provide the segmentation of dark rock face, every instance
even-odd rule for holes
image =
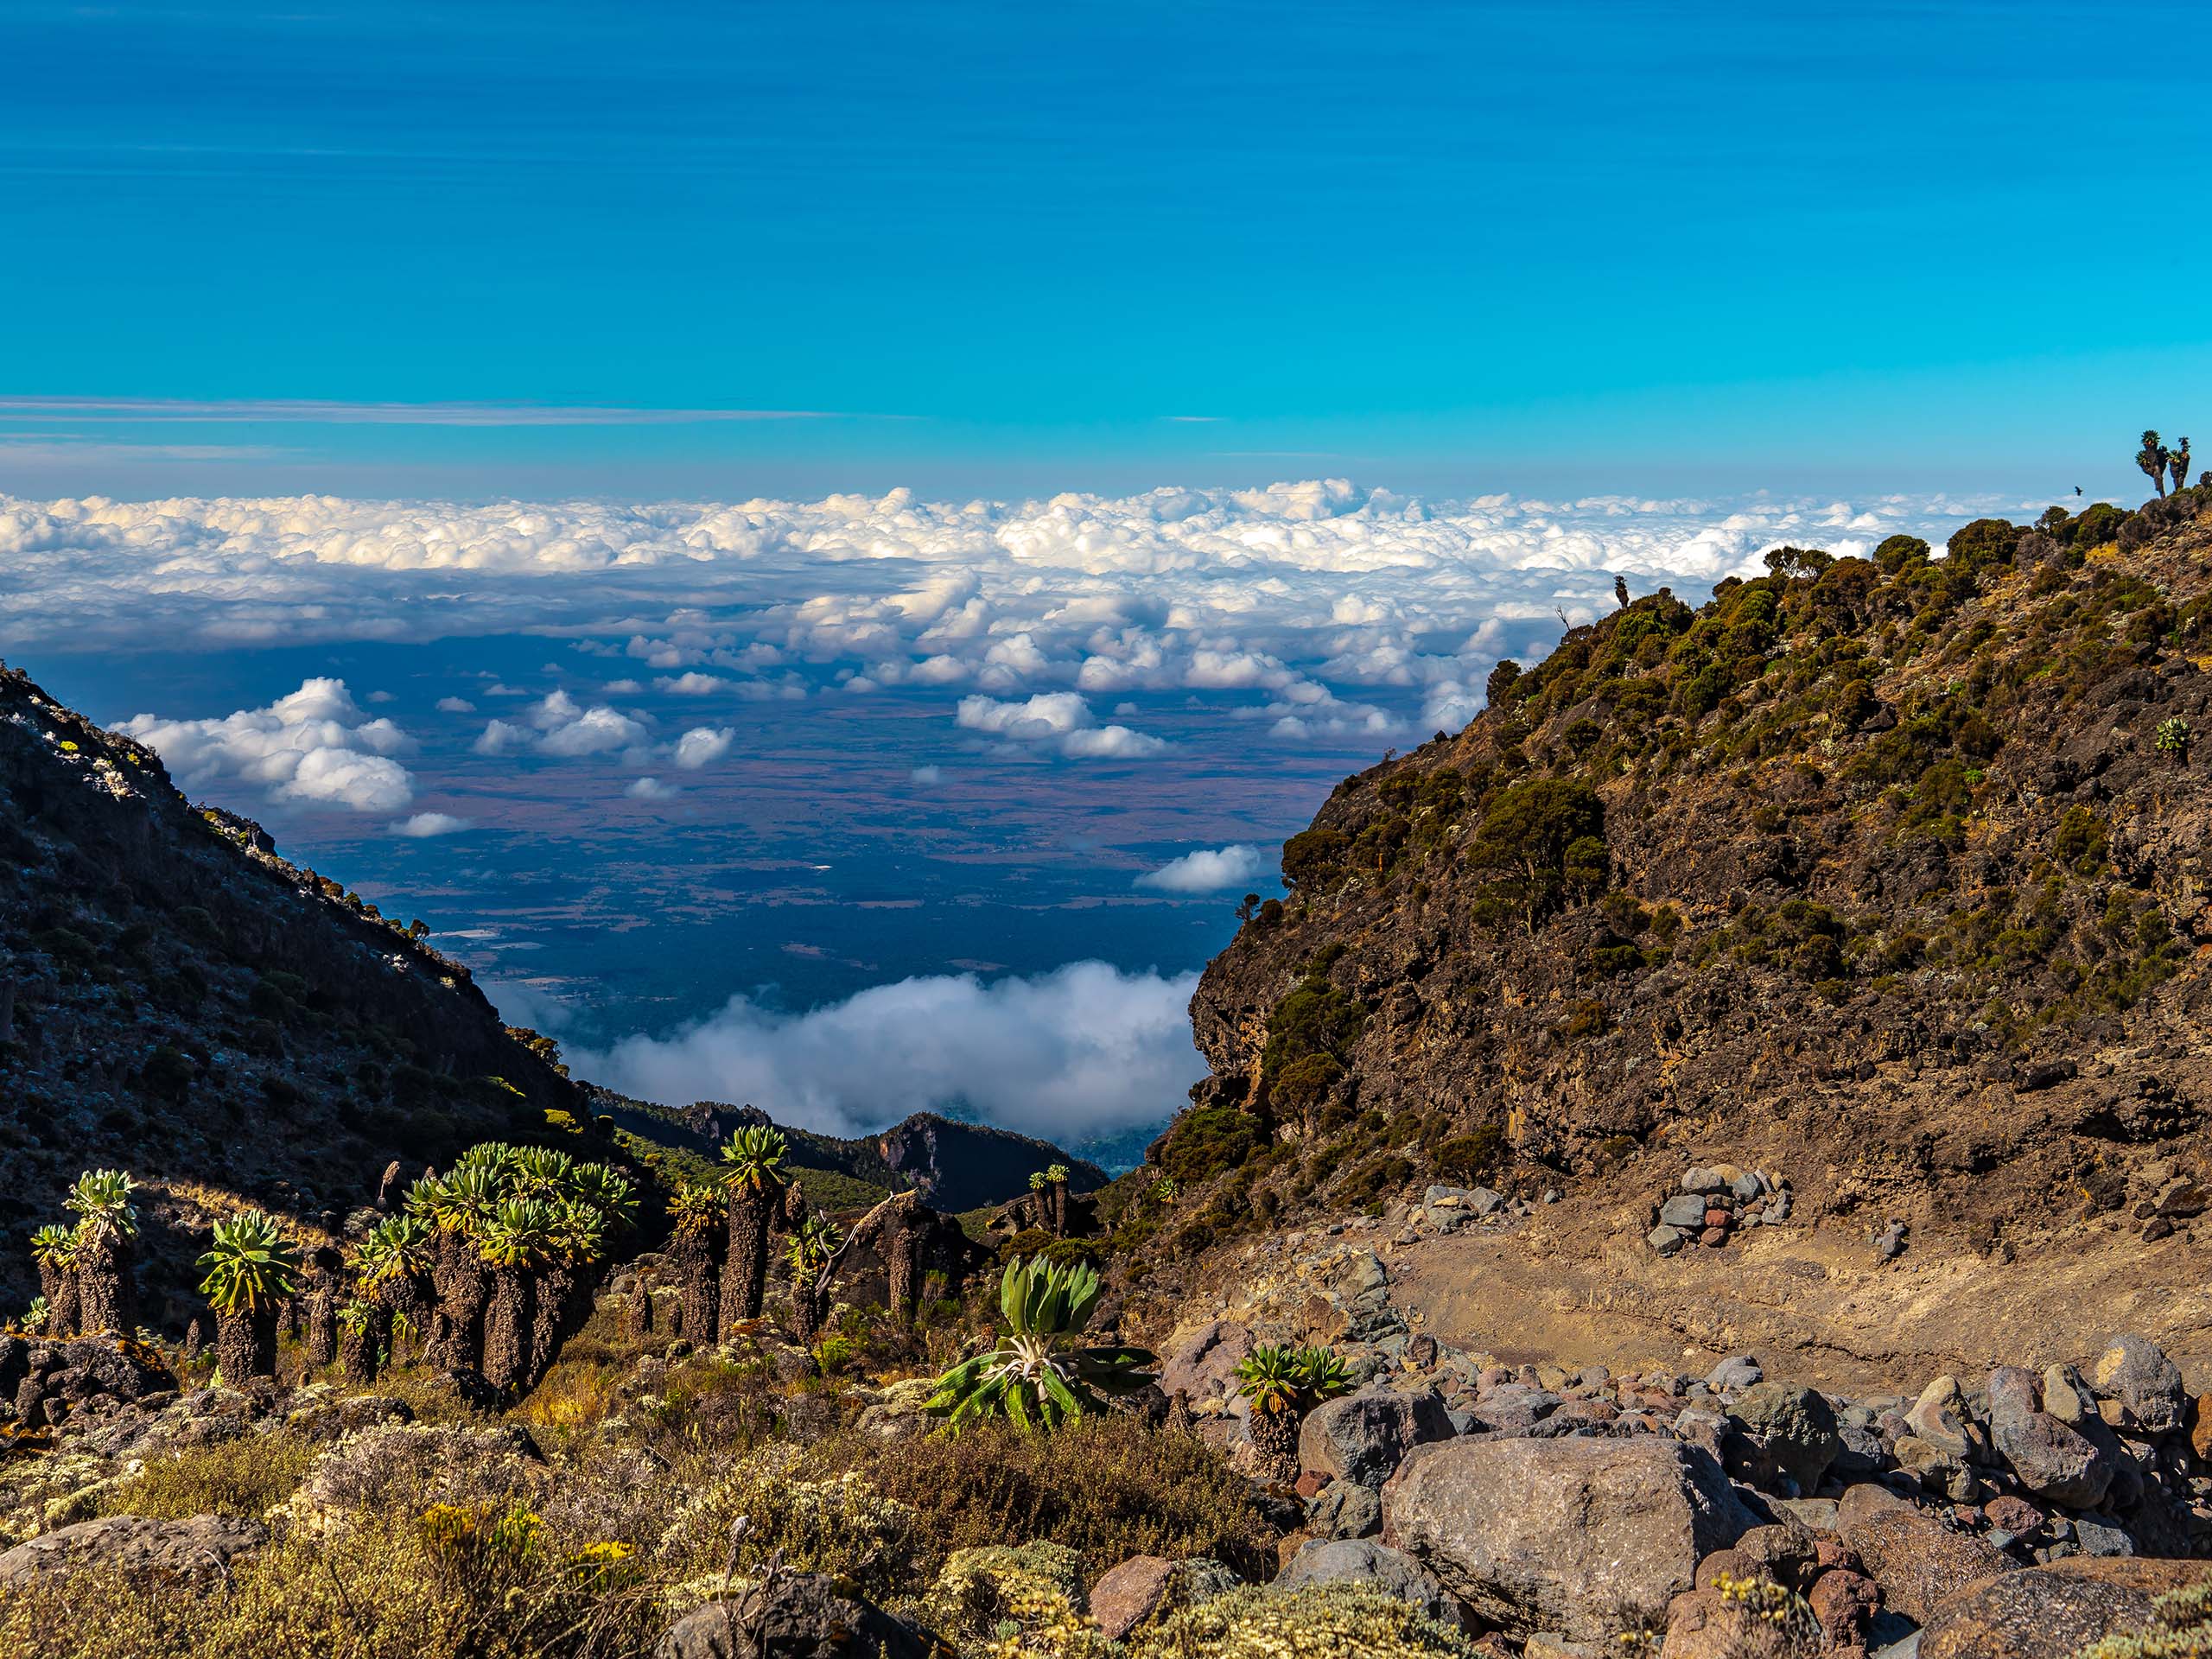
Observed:
[[[1070,1155],[1049,1142],[999,1129],[959,1122],[932,1113],[916,1114],[875,1137],[875,1149],[889,1169],[911,1178],[934,1207],[956,1213],[1026,1192],[1030,1175],[1057,1163],[1069,1166],[1071,1192],[1087,1192],[1105,1185],[1109,1177],[1096,1166]]]
[[[925,1659],[931,1647],[915,1631],[864,1600],[840,1594],[828,1578],[811,1574],[786,1574],[771,1581],[766,1589],[753,1585],[730,1600],[710,1603],[680,1619],[667,1630],[653,1649],[654,1659]]]
[[[1421,1563],[1477,1618],[1510,1631],[1560,1630],[1577,1641],[1611,1642],[1627,1615],[1660,1624],[1673,1598],[1693,1588],[1699,1560],[1732,1543],[1754,1523],[1718,1464],[1703,1451],[1673,1440],[1563,1439],[1452,1442],[1417,1450],[1383,1491],[1384,1542]]]
[[[1555,1169],[1602,1165],[1607,1145],[1684,1117],[1789,1118],[1793,1163],[1882,1164],[1909,1173],[1904,1237],[2037,1214],[2052,1184],[2112,1148],[2201,1128],[2212,1082],[2185,959],[2212,931],[2196,871],[2212,823],[2212,769],[2178,766],[2150,739],[2164,719],[2212,720],[2212,676],[2147,613],[2140,643],[2113,645],[2129,583],[2164,583],[2177,611],[2212,592],[2212,535],[2201,518],[2104,561],[2044,563],[2031,594],[2005,553],[1911,567],[1962,584],[1922,617],[1923,577],[1850,558],[1730,585],[1702,609],[1655,594],[1566,637],[1546,662],[1506,683],[1467,727],[1345,780],[1284,852],[1289,897],[1252,919],[1206,969],[1191,1004],[1195,1038],[1213,1073],[1152,1155],[1170,1173],[1234,1167],[1243,1147],[1300,1139],[1323,1187],[1370,1172],[1384,1136],[1357,1130],[1368,1113],[1434,1115],[1429,1141],[1486,1132]],[[2126,872],[2146,992],[2120,1012],[2066,999],[2044,963],[2094,960],[2107,902],[2100,873]],[[2036,927],[2049,952],[1967,976],[1906,971],[1968,911],[1994,927]],[[1960,780],[1951,817],[1878,801],[1922,781]],[[1993,989],[2023,1016],[2012,1040],[1974,1028]],[[1993,889],[2024,896],[2055,863],[2061,877],[2048,906],[1987,906]],[[1676,1202],[1672,1250],[1710,1226],[1700,1205]],[[1902,956],[1856,950],[1874,938],[1904,942]],[[1932,631],[1927,649],[1897,644],[1915,625]]]
[[[22,673],[0,666],[0,936],[20,942],[5,953],[12,1041],[0,1044],[0,1121],[42,1144],[0,1160],[0,1213],[57,1216],[64,1187],[81,1169],[103,1166],[243,1192],[287,1214],[349,1207],[373,1197],[377,1171],[396,1155],[410,1169],[578,1102],[575,1088],[508,1033],[464,967],[420,944],[328,880],[278,858],[258,828],[226,812],[188,806],[153,752],[60,707]],[[199,1247],[158,1207],[142,1205],[145,1236],[137,1244],[149,1315],[196,1303],[190,1263]],[[13,1249],[0,1255],[0,1303],[17,1306],[32,1294],[29,1260]],[[315,1059],[315,1087],[302,1087],[295,1051],[310,1046]],[[141,1316],[121,1303],[96,1312],[127,1332]]]

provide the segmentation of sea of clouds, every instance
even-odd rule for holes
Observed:
[[[622,765],[637,774],[622,792],[630,802],[670,801],[729,753],[738,706],[774,703],[798,720],[823,702],[887,695],[932,709],[980,756],[1053,765],[1206,766],[1179,709],[1233,716],[1243,744],[1389,746],[1464,723],[1498,658],[1540,657],[1562,629],[1611,608],[1617,575],[1638,594],[1667,585],[1693,600],[1783,543],[1859,553],[1899,530],[1941,540],[1967,518],[2027,506],[2009,498],[1637,499],[1421,500],[1327,479],[1249,490],[1165,488],[1130,496],[930,504],[905,491],[811,502],[448,504],[335,499],[0,501],[0,653],[198,646],[210,652],[323,643],[542,636],[573,664],[572,690],[459,684],[436,703],[437,717],[467,723],[474,755],[522,765]],[[584,1058],[585,1074],[657,1099],[751,1098],[821,1128],[867,1126],[918,1106],[959,1105],[1043,1134],[1109,1128],[1172,1109],[1195,1073],[1183,1008],[1188,982],[1079,962],[1044,980],[951,975],[901,981],[812,1011],[781,1014],[739,996],[704,1021],[620,1041]],[[245,791],[244,804],[351,810],[381,834],[429,838],[469,828],[457,814],[406,811],[417,792],[414,736],[335,679],[312,679],[272,704],[218,715],[147,712],[127,722],[196,792]],[[1271,848],[1198,848],[1139,880],[1153,896],[1212,893],[1262,879]]]

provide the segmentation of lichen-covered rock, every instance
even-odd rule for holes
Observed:
[[[1748,1472],[1760,1486],[1773,1485],[1777,1477],[1786,1478],[1801,1495],[1811,1496],[1843,1447],[1834,1408],[1818,1391],[1779,1382],[1762,1381],[1745,1390],[1731,1406],[1731,1414],[1739,1426],[1739,1439],[1747,1449]]]
[[[1919,1659],[2063,1659],[2077,1648],[2107,1634],[2149,1624],[2154,1616],[2154,1596],[2142,1589],[2082,1575],[2032,1569],[2001,1574],[1969,1586],[1944,1601],[1926,1621],[1920,1640]]]
[[[38,1536],[0,1554],[0,1586],[19,1588],[89,1568],[118,1572],[155,1582],[203,1586],[223,1579],[232,1561],[267,1544],[270,1530],[256,1520],[204,1515],[177,1520],[157,1520],[138,1516],[118,1516],[83,1522]]]
[[[1466,1623],[1463,1608],[1428,1570],[1409,1556],[1368,1538],[1309,1541],[1302,1546],[1268,1588],[1271,1593],[1284,1594],[1311,1586],[1338,1582],[1368,1588],[1406,1600],[1440,1624],[1456,1627]]]
[[[1656,1628],[1674,1597],[1692,1588],[1699,1559],[1735,1542],[1754,1522],[1713,1459],[1699,1448],[1667,1440],[1462,1440],[1418,1451],[1383,1491],[1384,1541],[1423,1563],[1476,1617],[1512,1631],[1557,1630],[1580,1640],[1611,1641],[1619,1614],[1638,1614]]]
[[[1233,1390],[1236,1365],[1251,1353],[1255,1341],[1250,1329],[1240,1324],[1216,1319],[1199,1329],[1165,1359],[1158,1384],[1166,1395],[1185,1395],[1196,1405],[1217,1401]]]
[[[1841,1538],[1881,1588],[1887,1605],[1917,1621],[1924,1622],[1947,1600],[1970,1584],[1990,1576],[2019,1570],[2018,1564],[1980,1537],[1952,1530],[1926,1511],[1903,1506],[1885,1509],[1843,1528]]]

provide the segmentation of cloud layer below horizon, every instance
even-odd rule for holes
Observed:
[[[1367,736],[1460,722],[1475,710],[1488,665],[1610,608],[1615,573],[1640,592],[1666,583],[1699,592],[1786,540],[1856,552],[1897,529],[1940,537],[1961,519],[2019,502],[1896,496],[1869,501],[1590,498],[1431,502],[1325,479],[1242,491],[1165,488],[1137,495],[929,505],[906,491],[808,503],[458,505],[332,499],[34,501],[0,497],[0,556],[16,582],[0,599],[0,650],[123,648],[193,641],[212,648],[528,633],[569,638],[577,651],[613,658],[672,695],[759,701],[898,687],[944,693],[982,739],[1070,759],[1130,759],[1157,752],[1160,740],[1092,709],[1142,691],[1231,699],[1271,737]],[[612,709],[582,709],[580,723],[493,737],[556,753],[629,746],[639,736]]]
[[[1086,960],[1041,976],[985,981],[973,974],[907,978],[803,1014],[780,1014],[735,995],[717,1013],[664,1037],[628,1036],[605,1050],[572,1049],[567,1058],[576,1073],[633,1096],[678,1106],[699,1100],[763,1104],[785,1122],[842,1136],[869,1131],[920,1110],[961,1110],[999,1127],[1067,1142],[1156,1122],[1206,1071],[1192,1043],[1186,1010],[1198,976],[1125,973],[1104,963]],[[525,995],[506,1011],[512,1019],[544,1011]]]

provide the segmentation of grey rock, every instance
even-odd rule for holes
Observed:
[[[207,1586],[226,1579],[231,1562],[267,1544],[269,1529],[257,1521],[208,1515],[165,1521],[127,1515],[86,1521],[41,1535],[0,1554],[0,1586],[20,1589],[35,1583],[64,1578],[85,1567],[118,1572],[137,1578]]]
[[[1717,1167],[1698,1166],[1688,1169],[1682,1177],[1680,1184],[1683,1193],[1702,1196],[1724,1192],[1729,1188],[1729,1177]]]
[[[1729,1192],[1740,1203],[1747,1204],[1759,1198],[1765,1189],[1761,1179],[1755,1172],[1746,1171],[1738,1175],[1729,1185]]]
[[[1374,1488],[1341,1478],[1331,1481],[1308,1503],[1307,1524],[1316,1537],[1324,1540],[1363,1538],[1375,1535],[1381,1531],[1382,1517],[1380,1497]]]
[[[2133,1540],[2128,1533],[2119,1527],[2088,1517],[2076,1517],[2074,1522],[2075,1535],[2086,1554],[2101,1557],[2132,1556],[2137,1554]]]
[[[1956,1379],[1945,1374],[1932,1380],[1905,1414],[1906,1427],[1912,1436],[1952,1458],[1964,1459],[1970,1445],[1966,1428],[1970,1414]]]
[[[1658,1219],[1660,1224],[1692,1230],[1703,1229],[1707,1205],[1703,1198],[1690,1196],[1676,1196],[1667,1199],[1661,1205]]]
[[[1996,1451],[2012,1468],[2024,1489],[2035,1497],[2073,1509],[2092,1508],[2103,1499],[2115,1473],[2111,1460],[2100,1447],[2056,1416],[2041,1408],[2036,1375],[2018,1368],[2001,1368],[1992,1374],[1989,1385],[1991,1440]]]
[[[1251,1352],[1255,1342],[1249,1328],[1234,1322],[1214,1321],[1203,1327],[1173,1353],[1163,1364],[1159,1382],[1163,1394],[1172,1398],[1176,1393],[1183,1393],[1197,1404],[1216,1400],[1233,1389],[1236,1366]]]
[[[1306,1541],[1268,1587],[1269,1594],[1285,1594],[1301,1588],[1332,1583],[1348,1583],[1367,1587],[1414,1604],[1425,1614],[1450,1627],[1467,1624],[1465,1609],[1429,1570],[1407,1554],[1367,1538]]]
[[[1752,1355],[1746,1353],[1729,1357],[1715,1366],[1706,1379],[1707,1388],[1723,1394],[1750,1388],[1760,1382],[1764,1377],[1763,1367]]]
[[[2186,1422],[2188,1399],[2179,1370],[2156,1344],[2140,1335],[2123,1334],[2111,1338],[2094,1363],[2091,1378],[2099,1396],[2117,1401],[2142,1431],[2155,1435],[2177,1429]]]
[[[1415,1446],[1454,1439],[1454,1432],[1441,1395],[1433,1389],[1400,1391],[1372,1386],[1324,1404],[1307,1414],[1300,1428],[1299,1445],[1300,1468],[1371,1486],[1380,1486]]]
[[[1654,1227],[1647,1236],[1647,1243],[1662,1256],[1670,1256],[1680,1252],[1684,1245],[1687,1236],[1683,1230],[1671,1226],[1662,1224]]]
[[[1478,1618],[1511,1631],[1560,1630],[1573,1640],[1610,1643],[1625,1619],[1662,1623],[1671,1598],[1692,1587],[1698,1560],[1735,1541],[1755,1522],[1710,1455],[1678,1442],[1641,1437],[1629,1440],[1592,1439],[1465,1440],[1421,1449],[1383,1491],[1384,1541],[1420,1561]]]
[[[1843,1446],[1832,1406],[1817,1391],[1778,1382],[1761,1382],[1737,1397],[1731,1411],[1751,1452],[1749,1471],[1757,1484],[1771,1485],[1778,1476],[1789,1480],[1800,1496],[1811,1496]]]

